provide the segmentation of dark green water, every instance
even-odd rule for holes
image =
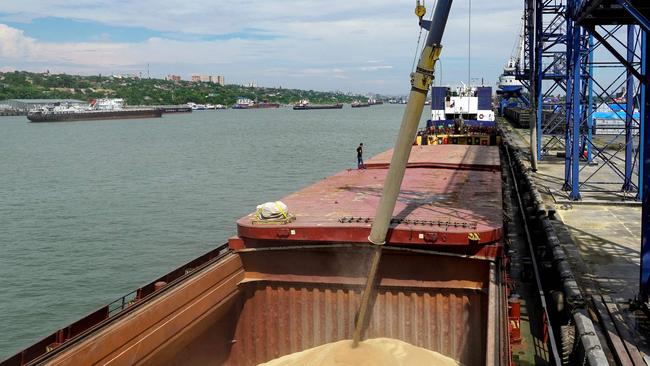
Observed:
[[[34,124],[21,117],[0,117],[0,360],[88,313],[144,284],[224,242],[235,233],[234,220],[254,210],[257,204],[277,199],[340,170],[356,167],[356,146],[364,141],[366,158],[392,147],[404,111],[401,105],[382,105],[369,108],[313,111],[295,111],[285,108],[274,110],[225,110],[166,115],[161,119]]]

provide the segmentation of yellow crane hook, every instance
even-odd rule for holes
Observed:
[[[420,19],[422,19],[426,13],[426,8],[424,4],[424,0],[422,0],[422,4],[421,5],[420,0],[416,0],[416,4],[415,13]]]

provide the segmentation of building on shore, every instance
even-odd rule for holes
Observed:
[[[117,80],[126,79],[132,79],[137,80],[141,79],[141,75],[135,74],[113,74],[112,77],[114,79],[119,79]]]
[[[213,83],[223,86],[225,85],[225,77],[222,75],[212,75],[210,81]]]
[[[168,81],[180,82],[182,80],[180,75],[177,75],[169,74],[165,79]]]
[[[15,110],[30,110],[36,108],[57,104],[58,103],[62,105],[81,106],[87,106],[89,102],[75,99],[8,99],[6,100],[0,100],[0,108]]]
[[[195,74],[191,75],[191,82],[197,82],[212,83],[220,85],[225,85],[225,77],[221,75],[204,75]]]

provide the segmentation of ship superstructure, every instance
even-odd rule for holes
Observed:
[[[468,86],[464,84],[452,90],[450,87],[432,87],[431,114],[431,121],[452,121],[457,119],[483,121],[494,121],[495,117],[492,108],[492,88],[484,86]]]
[[[258,109],[275,108],[279,108],[279,103],[271,102],[265,100],[261,102],[254,101],[248,98],[238,98],[237,102],[231,107],[234,109]]]
[[[523,69],[525,33],[524,27],[525,23],[522,18],[520,32],[511,55],[503,69],[503,73],[499,77],[497,85],[497,95],[501,95],[501,100],[499,106],[499,111],[502,116],[506,107],[514,107],[520,104],[525,107],[529,106],[529,100],[522,94],[523,86],[520,80],[518,80],[517,75]]]

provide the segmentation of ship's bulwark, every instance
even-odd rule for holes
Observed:
[[[284,355],[330,342],[351,338],[365,273],[363,267],[366,251],[354,246],[332,248],[279,251],[254,251],[232,254],[194,275],[192,279],[169,289],[155,300],[81,341],[75,346],[47,360],[53,364],[114,364],[255,365]],[[371,318],[363,338],[390,337],[444,354],[467,365],[485,364],[490,355],[488,336],[489,322],[496,319],[488,314],[496,309],[491,303],[499,290],[492,285],[490,262],[476,259],[404,252],[387,248],[380,264],[380,280]]]

